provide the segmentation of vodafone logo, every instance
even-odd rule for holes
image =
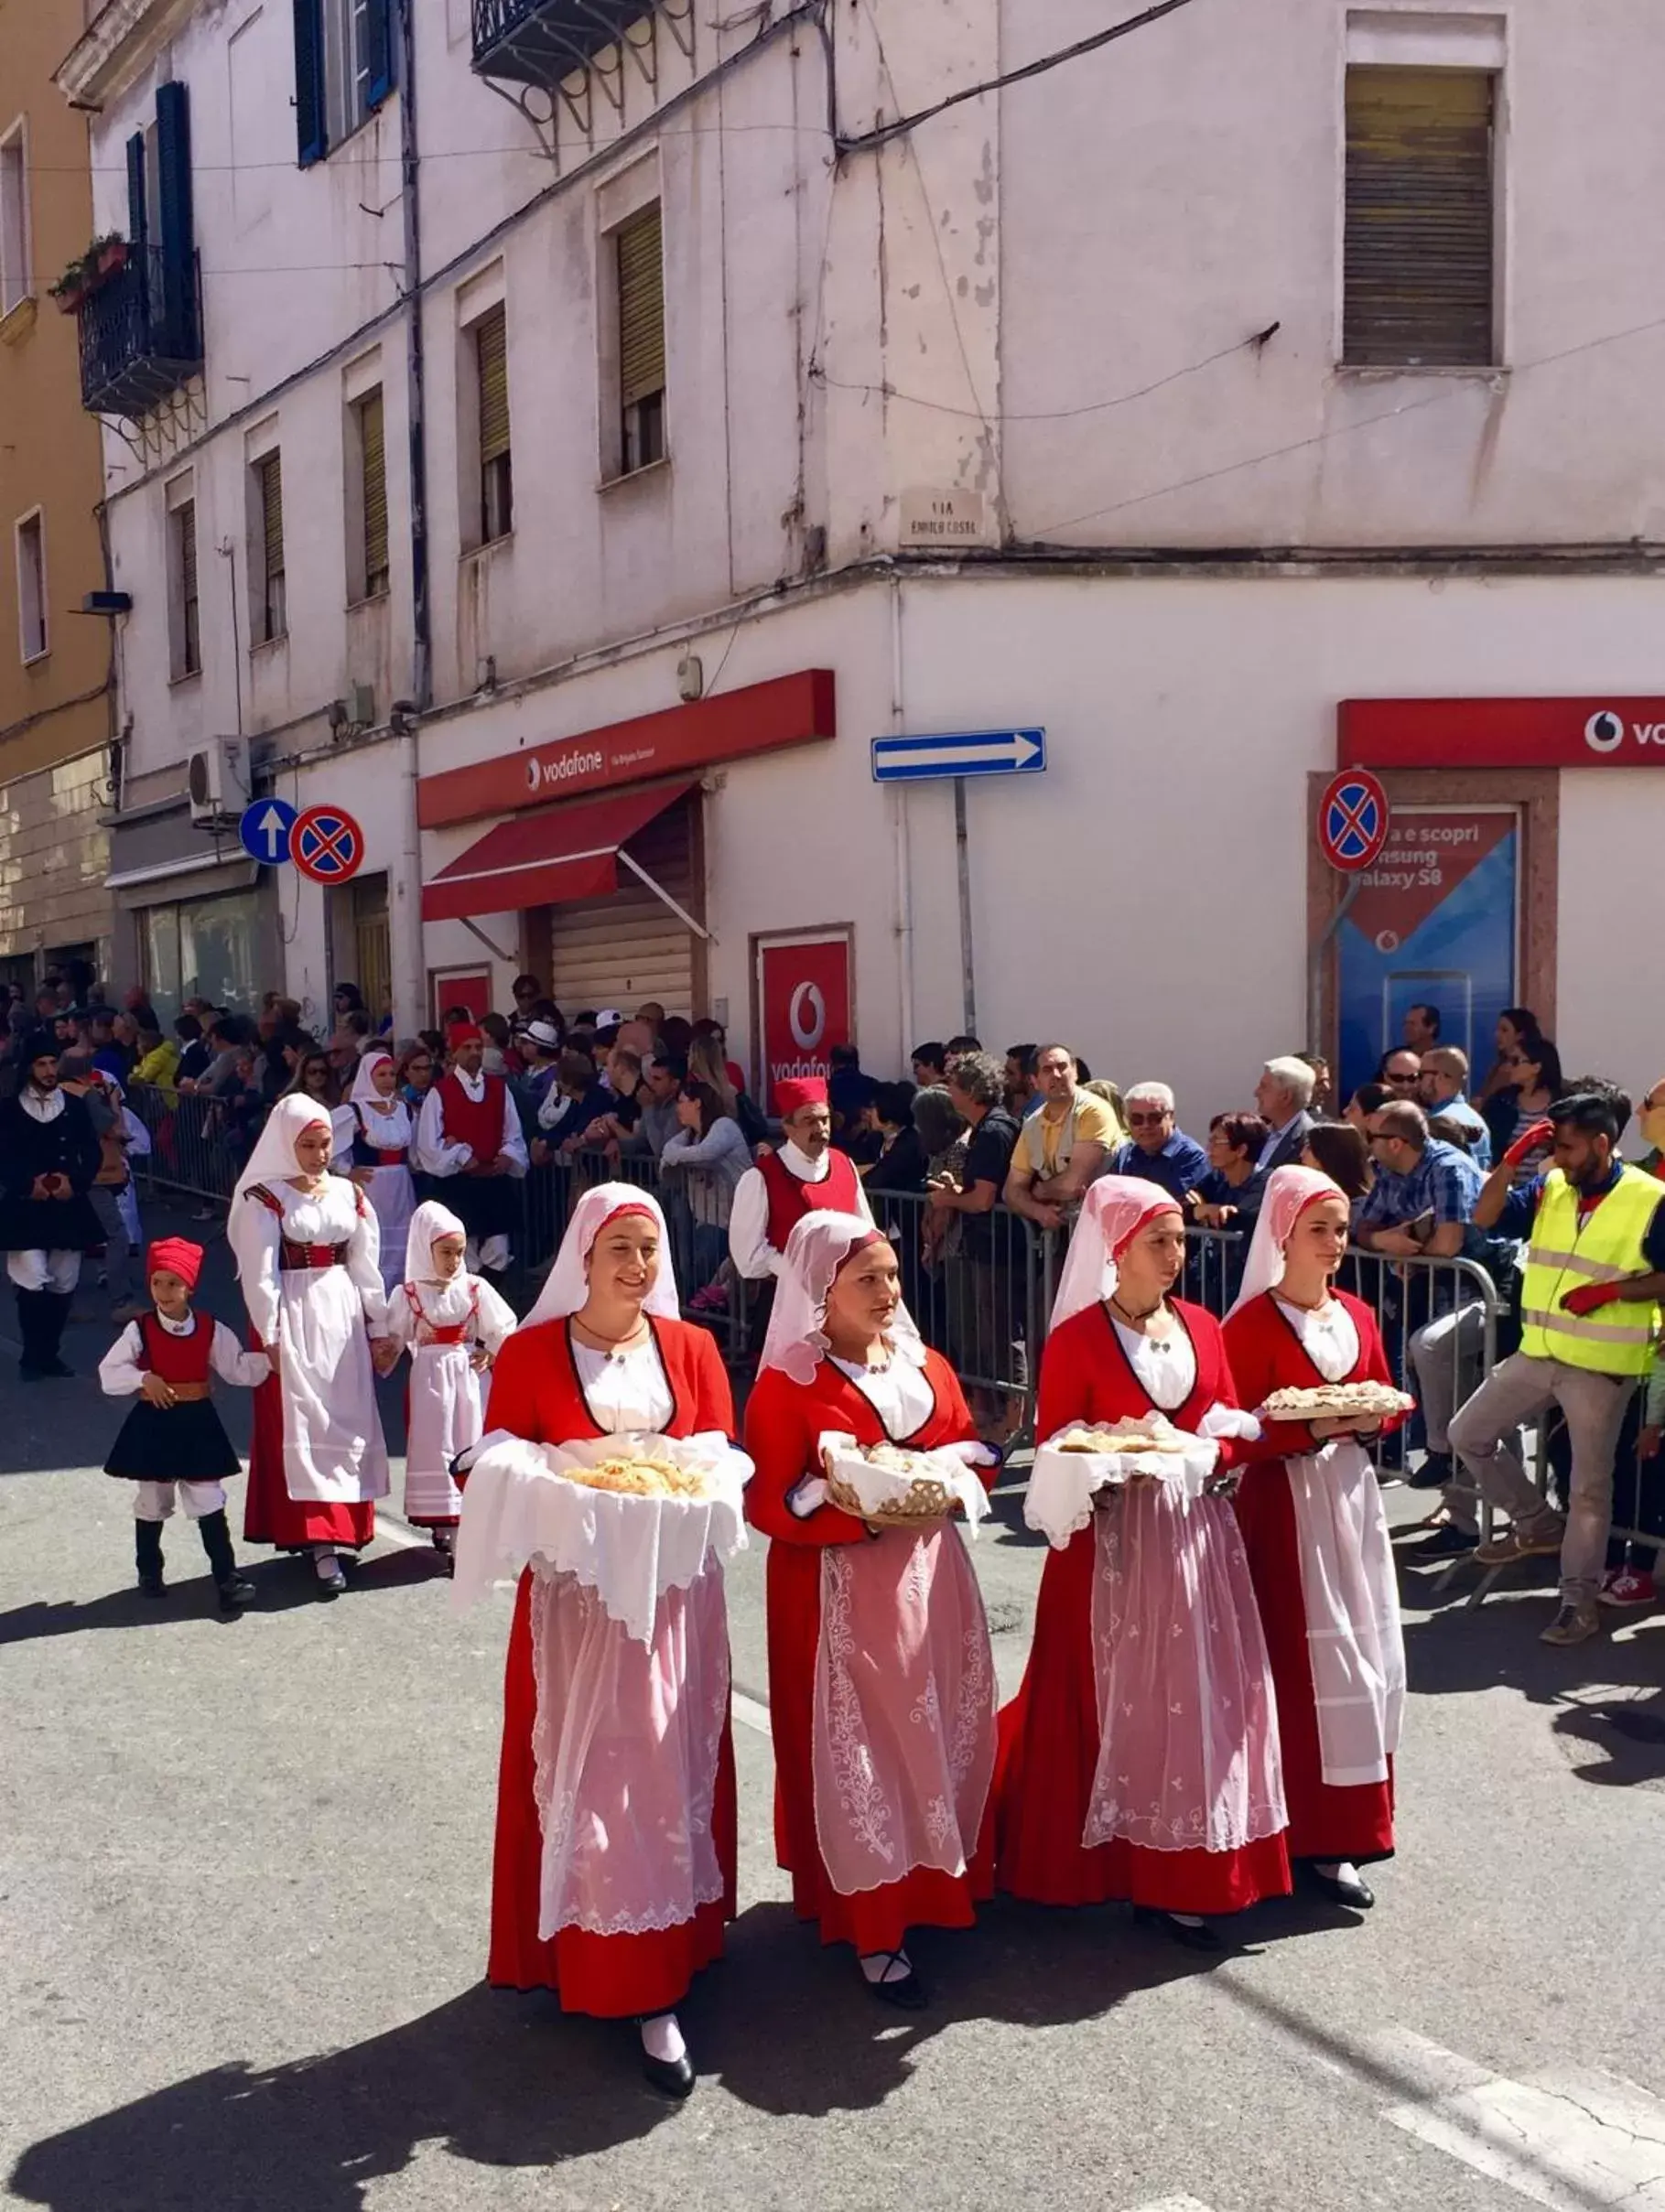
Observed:
[[[820,1044],[827,1030],[827,1009],[824,996],[819,987],[811,980],[798,984],[790,1001],[787,1019],[793,1039],[801,1052],[811,1052]]]
[[[1603,709],[1592,715],[1584,726],[1584,741],[1594,752],[1604,756],[1612,754],[1622,747],[1626,732],[1626,724],[1615,711]]]
[[[535,756],[527,761],[527,778],[529,788],[535,793],[541,786],[541,769]]]

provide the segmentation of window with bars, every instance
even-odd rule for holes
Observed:
[[[513,528],[513,478],[504,307],[501,304],[488,310],[470,329],[475,358],[479,435],[480,495],[478,542],[485,545],[507,535]]]
[[[1346,137],[1343,360],[1348,365],[1415,367],[1491,366],[1497,359],[1495,306],[1496,183],[1494,152],[1497,78],[1485,69],[1349,65],[1346,82]]]
[[[370,599],[386,592],[391,585],[384,398],[379,386],[355,403],[356,438],[360,481],[360,509],[362,536],[356,580],[362,587],[358,596]]]
[[[254,465],[255,513],[253,570],[254,642],[265,642],[287,635],[284,545],[282,467],[280,452],[266,453]]]
[[[194,497],[182,500],[170,510],[168,518],[171,539],[172,592],[175,615],[171,672],[176,681],[199,674],[201,665],[197,520]]]
[[[613,233],[617,290],[621,471],[627,474],[665,458],[665,328],[661,206],[656,201],[630,219]]]
[[[46,656],[49,647],[44,517],[38,510],[18,521],[14,533],[18,597],[20,656],[25,664]]]
[[[30,296],[32,290],[26,130],[21,118],[0,139],[0,318],[9,314]]]

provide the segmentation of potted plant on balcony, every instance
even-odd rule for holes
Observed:
[[[129,243],[117,233],[108,233],[95,239],[89,247],[67,266],[60,277],[49,288],[60,311],[68,314],[77,312],[88,296],[127,265]]]

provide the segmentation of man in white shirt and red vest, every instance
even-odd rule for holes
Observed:
[[[419,1117],[414,1151],[417,1171],[446,1181],[445,1199],[463,1223],[468,1234],[465,1264],[470,1270],[503,1271],[511,1264],[511,1240],[519,1214],[519,1199],[514,1184],[528,1173],[529,1159],[518,1112],[503,1077],[483,1073],[484,1035],[472,1022],[454,1024],[447,1035],[453,1065],[427,1092]]]
[[[774,1086],[774,1105],[782,1124],[783,1143],[741,1177],[732,1199],[730,1230],[730,1255],[741,1278],[770,1282],[782,1268],[786,1242],[795,1223],[812,1210],[828,1210],[871,1218],[863,1187],[850,1157],[831,1147],[831,1115],[827,1080],[812,1077],[783,1080]]]

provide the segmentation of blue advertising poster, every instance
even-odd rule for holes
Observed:
[[[1506,807],[1395,808],[1389,840],[1376,864],[1362,875],[1358,895],[1338,933],[1339,1095],[1344,1101],[1360,1083],[1373,1078],[1382,1052],[1401,1042],[1405,1012],[1412,1003],[1430,1003],[1440,1010],[1442,1041],[1465,1050],[1478,1082],[1492,1065],[1494,1028],[1499,1012],[1517,1000],[1520,838],[1519,809]]]

